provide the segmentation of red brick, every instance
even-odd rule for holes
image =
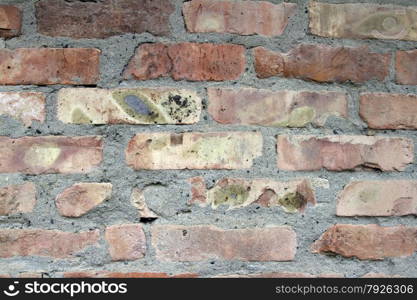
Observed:
[[[88,85],[93,85],[97,83],[99,79],[99,64],[100,50],[96,49],[80,48],[20,48],[14,50],[4,49],[0,49],[0,84],[5,85],[28,85],[32,84],[37,85],[69,84]]]
[[[369,128],[380,129],[417,129],[417,96],[409,94],[374,93],[362,93],[360,96],[360,117],[367,123]]]
[[[413,227],[398,226],[388,227],[383,227],[375,224],[367,225],[359,225],[337,224],[328,229],[312,246],[313,253],[330,254],[338,254],[345,257],[355,257],[362,260],[382,260],[391,257],[403,257],[412,255],[417,249],[417,242],[416,240],[417,228]]]
[[[163,44],[157,42],[153,44],[144,44],[140,45],[124,73],[125,79],[133,78],[139,80],[147,80],[170,76],[175,80],[206,81],[218,81],[238,79],[244,72],[246,63],[245,54],[245,48],[239,45],[227,44],[193,43]]]
[[[8,215],[20,213],[27,213],[32,212],[35,206],[36,202],[36,188],[34,184],[30,182],[16,185],[11,185],[0,188],[0,215]]]
[[[330,116],[334,116],[347,117],[348,111],[346,94],[339,92],[288,91],[290,90],[273,91],[260,89],[246,88],[233,89],[231,88],[208,88],[209,105],[208,110],[213,119],[218,122],[224,124],[232,124],[255,125],[283,127],[303,127],[311,123],[317,126],[323,126],[326,120]]]
[[[124,224],[120,225],[114,225],[106,228],[105,234],[105,238],[108,244],[110,255],[113,261],[130,260],[136,260],[140,258],[144,257],[146,250],[146,240],[142,225],[138,224]]]
[[[332,171],[354,170],[373,169],[385,171],[403,171],[407,165],[413,162],[413,141],[409,139],[400,137],[392,138],[373,136],[327,136],[321,137],[308,135],[302,136],[296,136],[280,135],[277,142],[278,162],[278,168],[286,170],[319,170],[323,168]]]
[[[18,173],[33,174],[56,173],[87,173],[102,162],[102,151],[103,145],[101,137],[94,136],[76,137],[51,136],[33,137],[24,137],[15,139],[4,136],[0,138],[0,173]]]
[[[206,0],[192,0],[194,1],[185,2],[183,6],[183,13],[186,26],[189,32],[202,32],[233,33],[243,35],[249,35],[258,34],[268,36],[278,36],[283,33],[289,21],[290,17],[294,15],[297,5],[292,3],[282,3],[277,5],[264,1],[228,1]]]
[[[281,77],[295,78],[320,82],[347,82],[362,83],[371,80],[383,81],[388,76],[391,54],[382,54],[370,52],[367,47],[333,47],[325,45],[313,44],[302,44],[286,53],[273,52],[261,47],[255,48],[253,52],[254,58],[255,70],[259,78],[265,78],[277,75]]]
[[[396,63],[395,67],[396,71],[396,81],[398,84],[409,85],[417,85],[417,50],[412,50],[408,51],[396,51]]]
[[[63,278],[195,278],[199,277],[198,274],[193,273],[175,274],[171,274],[159,272],[122,272],[100,271],[81,271],[79,272],[67,272],[63,274]]]
[[[0,257],[4,258],[22,256],[40,256],[56,258],[68,258],[72,256],[76,253],[90,246],[97,245],[100,235],[98,230],[76,233],[66,232],[55,230],[31,229],[1,229],[0,232]]]
[[[163,132],[156,133],[140,133],[131,139],[125,152],[127,164],[135,169],[237,169],[250,168],[254,159],[258,157],[262,154],[262,135],[258,132],[218,132],[212,133],[190,132],[178,134]]]
[[[156,225],[151,228],[152,244],[156,251],[156,255],[157,259],[165,261],[201,261],[217,259],[222,260],[263,261],[289,261],[294,259],[296,248],[296,235],[292,228],[287,226],[262,228],[228,230],[206,225],[196,226]]]
[[[21,31],[22,14],[19,8],[9,5],[0,5],[0,37],[5,38],[11,38],[20,35]]]
[[[174,4],[169,0],[155,0],[151,1],[123,0],[77,1],[55,0],[44,0],[36,2],[36,12],[38,31],[42,34],[50,36],[63,36],[75,38],[103,38],[126,33],[143,33],[148,32],[154,35],[169,35],[170,31],[169,24],[169,17],[174,11]]]
[[[377,181],[356,181],[347,185],[338,197],[337,212],[337,216],[392,216],[417,215],[417,181],[409,180],[381,180]]]

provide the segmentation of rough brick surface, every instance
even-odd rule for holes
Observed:
[[[417,181],[409,180],[382,180],[378,181],[359,181],[353,182],[347,185],[340,194],[338,198],[337,211],[337,216],[392,216],[417,215]]]
[[[170,0],[144,0],[140,1],[134,0],[125,0],[77,1],[55,0],[42,0],[36,3],[36,14],[38,22],[38,31],[42,34],[53,36],[66,36],[76,38],[104,38],[125,33],[142,33],[147,32],[157,35],[169,35],[170,31],[169,24],[169,17],[174,10],[174,6]]]
[[[362,83],[371,80],[383,81],[388,76],[391,53],[383,54],[370,52],[367,47],[333,47],[325,45],[313,44],[301,44],[287,53],[274,52],[261,47],[257,47],[253,50],[255,70],[259,78],[265,78],[277,75],[283,77],[296,78],[321,82],[347,82]]]
[[[102,162],[102,150],[103,146],[101,138],[92,136],[80,137],[47,136],[39,137],[26,137],[14,139],[2,136],[0,139],[0,173],[18,173],[32,174],[55,173],[85,173],[90,171]]]
[[[0,49],[0,84],[5,85],[20,85],[37,84],[41,85],[64,84],[93,85],[97,83],[99,79],[99,64],[100,50],[96,49],[80,48],[21,48],[13,50],[5,49]]]
[[[143,191],[135,187],[132,191],[131,198],[130,200],[132,205],[138,210],[138,214],[141,219],[150,220],[157,219],[158,215],[151,210],[147,205],[145,197]]]
[[[22,14],[20,9],[14,6],[8,5],[0,5],[0,37],[5,38],[11,38],[20,35],[21,31]]]
[[[310,17],[310,27],[311,33],[324,37],[374,39],[412,40],[410,41],[417,41],[417,30],[414,25],[417,21],[416,6],[412,7],[391,5],[382,5],[367,3],[354,3],[336,4],[322,3],[314,1],[310,1],[309,9]]]
[[[209,133],[189,132],[177,134],[161,132],[163,133],[144,133],[138,134],[130,141],[126,150],[126,158],[127,164],[135,169],[239,169],[251,167],[253,160],[261,155],[262,151],[262,135],[258,132],[224,132]]]
[[[0,215],[10,215],[20,213],[27,213],[32,212],[35,206],[36,202],[36,188],[34,183],[28,182],[23,184],[15,185],[11,185],[0,188]]]
[[[376,129],[417,129],[417,96],[409,94],[374,93],[362,93],[360,96],[360,110],[359,112],[361,117],[368,125],[368,127]]]
[[[130,260],[135,260],[144,257],[146,250],[146,240],[142,225],[138,224],[123,224],[121,225],[115,225],[108,227],[105,232],[105,238],[108,244],[110,255],[113,261]]]
[[[66,88],[59,91],[57,98],[58,107],[57,112],[58,118],[64,123],[87,124],[115,124],[119,123],[132,124],[191,124],[199,121],[201,110],[201,98],[197,95],[195,91],[172,88],[148,88],[114,89],[110,90],[90,88]]]
[[[75,233],[55,230],[31,229],[1,229],[0,232],[0,257],[3,258],[21,256],[42,256],[56,258],[68,258],[80,251],[90,246],[97,245],[99,238],[99,230]]]
[[[133,78],[139,80],[146,80],[170,76],[175,80],[206,81],[217,81],[238,79],[244,71],[246,63],[245,54],[245,48],[239,45],[227,44],[193,43],[163,44],[159,42],[152,44],[142,44],[137,50],[124,73],[125,79]]]
[[[249,88],[234,89],[228,88],[208,88],[209,105],[208,110],[213,119],[220,123],[225,124],[260,125],[266,126],[287,127],[303,127],[309,124],[313,124],[317,126],[323,126],[329,116],[334,116],[347,117],[347,103],[346,94],[339,92],[288,91],[290,90],[275,91]]]
[[[0,92],[0,115],[7,115],[22,122],[28,128],[34,120],[42,123],[45,121],[45,109],[46,99],[44,93],[34,92]]]
[[[225,260],[258,261],[288,261],[294,259],[296,248],[296,234],[289,226],[246,229],[238,229],[230,230],[222,229],[212,226],[187,226],[165,225],[154,225],[151,230],[152,244],[156,251],[156,255],[158,259],[166,261],[203,261],[212,259]]]
[[[294,15],[297,5],[292,3],[282,3],[277,5],[264,1],[233,1],[201,0],[192,0],[194,1],[185,2],[183,6],[183,13],[186,26],[189,32],[202,32],[233,33],[243,35],[249,35],[258,34],[266,36],[277,36],[283,33],[288,23],[289,18]]]
[[[396,79],[397,83],[405,85],[417,85],[417,50],[412,50],[408,51],[396,51],[396,62],[395,66],[396,72]]]
[[[56,197],[56,204],[58,211],[62,216],[71,217],[79,217],[85,214],[97,206],[104,201],[109,199],[111,197],[112,189],[112,183],[77,183],[66,189]]]
[[[366,136],[330,136],[320,137],[307,135],[305,136],[299,136],[279,135],[277,143],[278,159],[278,168],[286,170],[319,170],[323,168],[328,170],[335,171],[362,169],[373,169],[385,171],[403,171],[407,165],[413,162],[413,143],[411,139],[397,137],[393,138]]]
[[[338,254],[345,257],[355,257],[364,260],[382,260],[391,257],[403,257],[412,255],[417,249],[417,243],[416,239],[417,229],[414,227],[399,226],[385,227],[373,224],[369,225],[358,225],[338,224],[329,228],[312,246],[313,253],[332,254]]]

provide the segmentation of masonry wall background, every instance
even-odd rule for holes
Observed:
[[[24,84],[10,74],[5,65],[7,54],[0,54],[0,92],[42,92],[46,98],[44,122],[34,121],[28,126],[14,116],[2,114],[0,118],[0,136],[12,138],[54,136],[102,136],[103,160],[96,163],[98,153],[72,158],[72,165],[96,164],[88,172],[62,173],[64,162],[45,169],[41,161],[34,165],[30,155],[46,163],[51,159],[51,152],[23,146],[14,148],[6,138],[0,139],[0,186],[4,187],[31,182],[36,186],[36,202],[33,211],[18,213],[11,208],[17,196],[8,196],[6,189],[0,196],[4,212],[0,219],[0,272],[5,276],[36,276],[57,277],[76,272],[78,276],[193,276],[208,277],[228,275],[255,276],[261,274],[268,276],[334,276],[360,277],[370,273],[416,277],[416,231],[417,183],[413,181],[402,182],[384,190],[386,183],[373,184],[371,190],[384,191],[378,201],[384,203],[405,198],[398,207],[388,207],[388,216],[336,216],[337,197],[351,181],[379,180],[417,180],[415,163],[416,117],[409,114],[416,111],[417,100],[411,97],[394,119],[403,113],[407,118],[394,123],[394,129],[371,129],[359,115],[360,94],[378,92],[417,95],[417,85],[397,83],[395,65],[398,57],[397,50],[415,50],[417,41],[321,37],[310,33],[308,1],[288,1],[297,5],[282,34],[274,37],[225,33],[187,33],[182,12],[183,1],[171,0],[173,11],[169,16],[169,30],[146,28],[144,33],[127,33],[103,38],[78,38],[42,35],[38,32],[35,5],[37,1],[1,0],[0,4],[14,5],[22,11],[22,27],[20,36],[0,40],[0,46],[5,49],[32,48],[99,48],[99,80],[86,84],[73,76],[67,84],[50,75],[48,84]],[[196,124],[66,124],[58,119],[57,95],[63,88],[171,88],[195,91],[202,100],[201,113]],[[347,94],[347,117],[339,117],[330,111],[323,123],[311,124],[311,109],[286,120],[287,114],[274,126],[217,123],[208,112],[208,88],[250,88],[274,91],[326,91]],[[145,43],[177,44],[182,42],[242,45],[245,58],[244,71],[241,75],[235,64],[226,67],[237,68],[237,77],[212,82],[211,76],[232,76],[230,70],[217,75],[209,74],[200,81],[186,80],[181,73],[193,73],[193,69],[179,70],[178,81],[172,78],[172,68],[168,67],[161,73],[169,76],[139,80],[123,75],[139,46]],[[126,164],[125,151],[135,134],[159,132],[177,133],[194,132],[251,132],[247,143],[237,147],[244,134],[233,144],[216,140],[225,150],[215,156],[217,166],[176,170],[140,168],[153,160],[150,156],[136,161],[137,171]],[[259,202],[233,209],[221,205],[216,208],[189,203],[192,196],[190,178],[201,176],[209,189],[221,178],[264,179],[281,182],[308,179],[315,194],[316,205],[307,204],[304,211],[286,212],[281,205],[262,206]],[[278,135],[349,136],[373,136],[403,139],[375,145],[377,156],[367,140],[350,139],[346,147],[328,146],[328,141],[311,146],[323,151],[313,156],[295,157],[294,163],[322,160],[321,165],[310,170],[286,170],[277,166],[277,139]],[[361,53],[345,53],[340,64],[329,65],[322,78],[310,49],[293,57],[295,62],[302,57],[296,71],[273,65],[279,60],[273,54],[263,67],[270,68],[268,75],[257,77],[254,65],[254,48],[261,47],[279,53],[287,53],[302,44],[326,45],[333,47],[369,47]],[[112,183],[111,196],[106,195],[104,201],[79,217],[62,216],[54,199],[73,184],[86,183]],[[346,233],[342,227],[334,245],[324,251],[340,252],[335,255],[312,253],[311,245],[335,224],[395,226],[406,225],[388,233],[372,227],[363,227],[360,232]],[[20,76],[31,76],[30,66],[51,63],[39,74],[47,74],[53,66],[51,58],[41,61],[16,59],[14,67],[23,70]],[[131,200],[135,188],[140,190],[152,215],[142,218]],[[413,6],[416,1],[368,0],[350,2]],[[296,205],[307,197],[301,187],[289,186]],[[74,236],[47,231],[38,232],[6,231],[10,229],[30,229],[57,230],[70,233],[89,232]],[[244,158],[228,156],[236,147],[254,159],[252,167]],[[178,64],[185,63],[192,51],[180,48],[172,50],[175,55],[183,56]],[[162,54],[147,71],[146,76],[164,66]],[[241,181],[227,191],[233,198],[246,194],[239,189]],[[220,52],[217,58],[238,60],[236,53]],[[373,215],[383,204],[372,202],[366,214]],[[184,143],[184,135],[172,135],[170,144]],[[198,225],[208,225],[232,231],[225,233],[204,227],[192,228]],[[352,169],[350,162],[356,159],[365,169]],[[386,55],[373,62],[368,52]],[[237,163],[229,169],[222,169],[222,165],[236,159]],[[252,187],[263,189],[273,184],[252,183]],[[237,95],[236,106],[249,97]],[[162,225],[179,225],[188,227],[171,227],[167,233]],[[278,192],[262,194],[268,201]],[[46,146],[54,149],[59,142],[53,140]],[[85,62],[73,70],[75,74],[85,67]],[[165,165],[182,160],[174,156]],[[30,163],[19,165],[26,154]],[[368,143],[365,149],[357,149],[355,145]],[[79,143],[75,142],[67,149],[70,153]],[[31,187],[22,193],[30,199]],[[345,1],[321,1],[328,3],[349,3]],[[4,108],[9,98],[0,98]],[[219,239],[226,248],[217,249]],[[261,135],[262,143],[255,136],[254,131]],[[272,113],[265,104],[265,115]],[[210,70],[222,70],[222,64]],[[262,114],[262,104],[255,109]],[[382,72],[371,73],[379,66]],[[81,59],[82,55],[76,55],[70,59]],[[151,48],[150,57],[158,52]],[[170,157],[162,152],[162,159]],[[10,163],[11,156],[18,160]],[[282,2],[271,0],[275,5]],[[287,60],[284,66],[291,67]]]

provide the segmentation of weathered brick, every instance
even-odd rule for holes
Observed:
[[[258,34],[268,36],[278,36],[283,33],[288,23],[289,18],[294,15],[297,5],[292,3],[282,3],[277,5],[264,1],[234,1],[202,0],[192,0],[194,1],[185,2],[183,6],[183,13],[186,26],[189,32],[202,32],[233,33],[243,35],[249,35]]]
[[[254,159],[258,157],[262,154],[262,135],[258,132],[219,132],[211,133],[189,132],[179,134],[162,132],[156,133],[139,133],[130,141],[126,150],[126,160],[128,165],[135,169],[239,169],[250,168]]]
[[[383,180],[379,181],[359,181],[353,182],[347,185],[340,194],[338,198],[337,211],[337,216],[392,216],[417,215],[417,181],[409,180]]]
[[[92,85],[96,84],[99,79],[99,64],[100,50],[96,49],[80,48],[20,48],[15,50],[5,49],[0,49],[0,84],[5,85],[30,85],[75,84]]]
[[[391,54],[382,54],[370,52],[366,46],[362,47],[333,47],[325,45],[313,44],[302,44],[286,53],[273,52],[262,47],[256,47],[253,52],[255,70],[259,78],[265,78],[277,75],[283,77],[317,81],[318,82],[347,82],[362,83],[371,80],[377,80],[382,81],[388,76]]]
[[[57,98],[57,113],[59,120],[65,123],[86,124],[114,124],[118,123],[137,124],[191,124],[199,121],[201,110],[201,99],[195,91],[172,88],[141,88],[119,89],[74,88],[73,88],[66,88],[59,91]]]
[[[130,260],[136,260],[140,258],[144,257],[146,250],[146,240],[142,225],[138,224],[124,224],[120,225],[115,225],[107,227],[105,233],[105,238],[108,244],[110,255],[113,261]]]
[[[147,80],[170,76],[175,80],[206,81],[217,81],[238,79],[244,72],[246,63],[245,54],[245,48],[239,45],[227,44],[195,43],[187,43],[169,44],[156,43],[152,44],[144,44],[140,45],[124,73],[125,79],[133,78],[139,80]]]
[[[293,213],[296,212],[303,212],[308,203],[314,206],[316,202],[313,188],[309,180],[304,179],[289,181],[277,181],[266,179],[259,179],[247,180],[239,178],[224,178],[217,181],[213,187],[207,190],[203,178],[199,179],[195,178],[189,179],[192,186],[192,196],[191,203],[197,203],[201,206],[211,205],[214,209],[221,205],[229,206],[229,208],[238,208],[254,204],[267,207],[280,206],[284,211]]]
[[[67,272],[63,274],[63,278],[195,278],[200,277],[195,273],[171,274],[159,272],[122,272],[100,271],[80,271],[78,272]]]
[[[79,217],[85,214],[96,207],[104,201],[110,199],[112,192],[112,183],[77,183],[66,189],[56,197],[56,204],[58,211],[62,216],[71,217]]]
[[[0,5],[0,37],[5,38],[11,38],[20,35],[21,31],[22,14],[19,8],[9,5]]]
[[[312,246],[313,253],[330,254],[338,254],[347,257],[355,257],[362,260],[382,260],[385,258],[411,256],[417,249],[417,243],[416,239],[417,229],[414,227],[399,226],[387,227],[383,227],[375,224],[367,225],[336,224],[329,228]]]
[[[37,121],[43,123],[45,120],[45,107],[46,99],[44,93],[34,92],[0,92],[0,115],[7,115],[20,121],[27,127],[31,125],[33,121]]]
[[[149,220],[158,218],[158,215],[148,208],[145,197],[143,191],[135,187],[132,191],[131,198],[131,202],[134,207],[138,210],[138,214],[141,219],[145,219]]]
[[[54,230],[32,229],[1,229],[0,232],[0,257],[4,258],[20,256],[40,256],[56,258],[68,258],[80,251],[90,246],[97,245],[100,235],[98,230],[76,233]]]
[[[103,38],[126,33],[143,33],[148,32],[154,35],[169,35],[170,31],[169,24],[169,18],[174,10],[174,4],[169,0],[124,0],[78,1],[56,0],[41,0],[36,3],[36,12],[38,31],[42,34],[50,36],[65,36],[75,38]]]
[[[219,123],[226,124],[261,125],[266,126],[289,127],[303,127],[310,123],[317,126],[323,126],[329,116],[334,116],[347,117],[348,112],[347,105],[347,98],[345,93],[339,92],[288,91],[290,90],[273,91],[260,89],[246,88],[232,89],[234,88],[208,88],[209,105],[208,110],[213,119]]]
[[[290,226],[246,229],[234,229],[230,230],[218,228],[214,226],[196,226],[156,225],[151,228],[152,244],[156,251],[156,255],[157,259],[165,261],[201,261],[214,259],[223,260],[262,261],[289,261],[294,259],[296,248],[296,235]]]
[[[3,136],[0,136],[0,173],[19,173],[32,174],[55,173],[85,173],[90,171],[102,161],[102,149],[103,147],[102,138],[97,136],[73,137],[53,136],[31,137],[24,137],[15,139]]]
[[[413,162],[413,141],[406,138],[392,138],[373,136],[327,136],[321,137],[308,135],[302,136],[297,136],[279,135],[277,144],[278,160],[278,168],[286,170],[319,170],[323,168],[328,170],[335,171],[362,169],[373,169],[385,171],[403,171],[407,165]]]
[[[409,94],[374,93],[362,93],[360,96],[360,110],[359,112],[362,119],[367,123],[369,128],[380,129],[417,129],[417,96]]]
[[[396,51],[396,64],[395,66],[396,70],[396,82],[400,84],[407,85],[417,85],[417,50],[411,50],[409,51]]]
[[[345,38],[376,39],[383,39],[406,40],[417,41],[417,30],[414,25],[417,21],[417,7],[411,7],[391,5],[382,5],[367,3],[357,3],[335,4],[323,3],[311,1],[309,6],[310,18],[310,30],[313,34],[325,37]]]
[[[0,188],[0,215],[8,215],[20,213],[27,213],[32,212],[35,206],[36,202],[36,188],[34,184],[30,182],[25,183],[16,185],[11,185]]]

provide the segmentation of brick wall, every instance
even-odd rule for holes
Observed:
[[[0,13],[0,276],[43,277],[308,277],[417,276],[417,181],[414,144],[417,139],[417,5],[412,0],[310,1],[142,0],[1,0]]]

